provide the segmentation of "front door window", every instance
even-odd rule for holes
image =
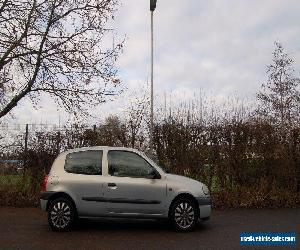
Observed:
[[[110,175],[112,176],[123,177],[146,178],[150,178],[151,174],[153,173],[154,169],[146,160],[134,152],[122,151],[112,150],[114,151],[109,151],[108,156],[108,170]]]

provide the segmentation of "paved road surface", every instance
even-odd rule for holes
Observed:
[[[0,208],[0,249],[123,249],[127,250],[136,249],[240,249],[239,240],[239,233],[244,231],[279,232],[297,231],[298,240],[297,248],[300,249],[299,237],[300,235],[300,209],[260,210],[242,210],[214,211],[211,220],[199,225],[195,231],[190,233],[177,233],[172,231],[167,223],[152,221],[117,221],[113,220],[85,221],[81,222],[73,231],[65,233],[59,233],[53,232],[49,229],[46,218],[46,214],[35,208]],[[291,247],[288,249],[297,249]]]

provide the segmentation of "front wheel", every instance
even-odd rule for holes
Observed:
[[[71,201],[65,198],[58,198],[51,202],[51,203],[48,210],[48,221],[51,228],[55,231],[66,231],[70,230],[74,223],[75,217],[75,208]]]
[[[194,229],[199,217],[197,207],[194,201],[188,198],[179,198],[179,199],[175,201],[171,208],[170,213],[170,218],[172,223],[174,227],[177,231],[190,231]]]

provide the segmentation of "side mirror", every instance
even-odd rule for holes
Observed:
[[[148,175],[148,178],[151,179],[161,179],[161,176],[160,175],[157,171],[153,169],[153,170],[150,171]]]

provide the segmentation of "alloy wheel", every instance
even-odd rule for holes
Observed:
[[[175,211],[174,218],[176,223],[180,228],[185,229],[189,228],[194,222],[195,216],[195,212],[193,206],[187,202],[181,202],[176,206]]]
[[[67,203],[63,201],[58,201],[53,207],[50,213],[50,217],[51,221],[55,227],[59,229],[63,229],[67,227],[70,222],[71,218],[71,209]]]

